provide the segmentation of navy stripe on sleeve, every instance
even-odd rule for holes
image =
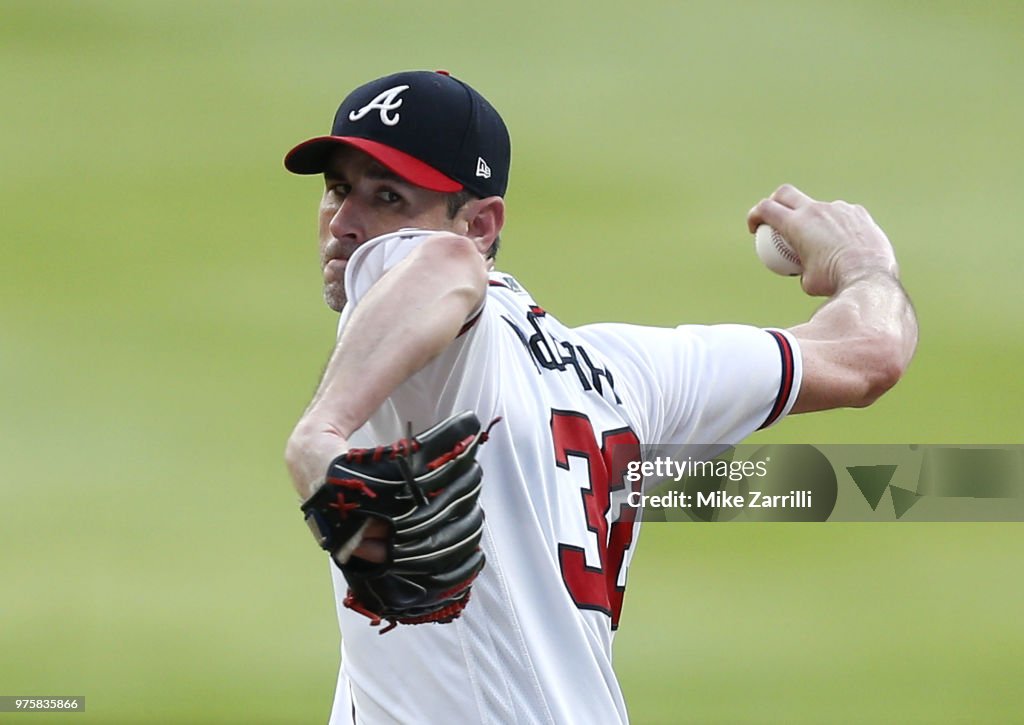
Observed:
[[[795,372],[794,354],[789,341],[785,335],[777,331],[767,330],[768,334],[772,335],[779,348],[781,360],[781,372],[779,392],[771,411],[766,419],[758,429],[766,428],[778,420],[786,406],[793,391]]]

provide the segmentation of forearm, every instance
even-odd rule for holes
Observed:
[[[486,268],[482,258],[468,240],[450,235],[428,240],[374,284],[354,310],[329,361],[319,389],[290,437],[286,451],[286,459],[298,492],[305,496],[320,480],[329,461],[348,447],[347,438],[361,426],[398,386],[430,362],[454,340],[469,314],[481,303],[486,287]]]
[[[868,405],[893,386],[904,374],[914,354],[918,333],[916,316],[911,302],[901,283],[891,270],[877,268],[861,270],[842,282],[838,290],[806,323],[793,327],[791,331],[800,343],[804,364],[804,378],[814,382],[798,398],[793,412],[804,412],[846,406],[862,407]]]
[[[485,274],[481,265],[478,279],[468,270],[458,264],[446,265],[428,275],[423,273],[422,265],[411,257],[382,278],[367,294],[354,311],[329,362],[321,385],[305,415],[331,423],[346,437],[362,425],[379,406],[403,381],[422,368],[454,340],[469,314],[480,301]]]

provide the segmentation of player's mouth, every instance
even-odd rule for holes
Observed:
[[[337,258],[327,259],[324,264],[323,273],[325,282],[334,282],[343,280],[347,263],[347,259]]]

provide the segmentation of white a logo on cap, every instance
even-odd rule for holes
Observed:
[[[491,178],[491,169],[482,157],[478,157],[476,172],[476,176],[487,179]]]
[[[358,121],[375,109],[380,111],[380,118],[382,123],[388,126],[394,126],[400,121],[400,115],[396,113],[392,116],[388,115],[390,111],[395,111],[402,105],[403,100],[397,97],[411,86],[407,85],[400,85],[379,93],[370,103],[349,114],[349,121]]]

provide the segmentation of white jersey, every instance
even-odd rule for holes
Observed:
[[[567,328],[540,307],[510,275],[492,271],[485,302],[446,351],[401,386],[350,441],[357,446],[377,445],[405,436],[408,421],[419,431],[459,410],[472,409],[484,425],[500,417],[477,456],[484,474],[480,502],[487,516],[481,545],[487,559],[462,617],[450,623],[401,626],[381,636],[365,617],[340,605],[348,587],[337,567],[331,567],[342,634],[342,660],[331,723],[626,723],[628,714],[611,663],[613,633],[618,623],[627,571],[640,528],[634,512],[613,517],[611,504],[625,488],[618,451],[636,450],[637,444],[734,443],[788,413],[799,387],[801,371],[796,343],[787,332],[735,325],[689,326],[667,329],[614,324]],[[342,316],[339,332],[367,289],[424,237],[402,231],[366,242],[351,258],[346,275],[349,304]]]

